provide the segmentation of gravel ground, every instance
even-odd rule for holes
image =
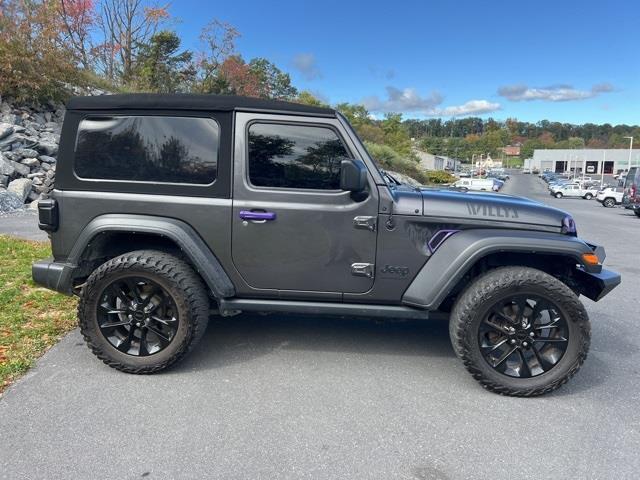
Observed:
[[[378,323],[362,320],[243,315],[212,323],[198,349],[174,370],[153,376],[129,376],[106,367],[90,354],[76,330],[48,352],[31,372],[9,389],[0,402],[0,478],[19,479],[119,478],[322,479],[390,479],[637,478],[640,467],[640,417],[637,412],[640,390],[637,284],[640,280],[639,219],[622,209],[604,209],[596,201],[555,199],[545,194],[543,181],[531,175],[515,175],[505,188],[506,193],[525,194],[567,210],[575,216],[582,237],[607,246],[608,266],[623,273],[623,284],[598,304],[584,299],[593,324],[592,348],[584,367],[570,383],[551,395],[533,399],[506,398],[485,391],[469,376],[450,348],[446,324],[437,322]]]

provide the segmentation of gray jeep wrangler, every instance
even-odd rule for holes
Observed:
[[[604,250],[577,238],[574,220],[564,212],[526,199],[498,194],[416,189],[396,184],[378,168],[344,117],[334,110],[282,102],[226,96],[140,94],[71,98],[62,131],[55,188],[39,206],[39,226],[50,233],[53,258],[33,264],[33,281],[45,287],[80,297],[78,312],[80,328],[91,350],[108,365],[129,373],[153,373],[167,368],[187,354],[203,335],[211,314],[226,316],[249,311],[413,319],[448,318],[453,347],[469,372],[486,388],[505,395],[532,396],[555,390],[577,372],[588,352],[591,326],[579,295],[598,301],[620,282],[620,275],[603,269]]]

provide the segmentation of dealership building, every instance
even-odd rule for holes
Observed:
[[[629,149],[535,149],[533,158],[524,160],[524,167],[541,171],[548,170],[559,173],[572,172],[594,174],[614,174],[621,170],[627,170],[629,163]],[[631,155],[631,166],[640,166],[640,149],[633,149]]]

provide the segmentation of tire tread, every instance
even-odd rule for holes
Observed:
[[[78,307],[78,316],[81,332],[91,351],[108,366],[127,373],[138,374],[151,374],[168,368],[180,360],[192,350],[205,333],[208,321],[209,311],[209,299],[202,280],[187,263],[165,252],[150,250],[140,250],[123,254],[108,261],[100,266],[91,274],[81,292]],[[176,283],[183,293],[189,309],[189,319],[186,339],[181,347],[173,356],[158,364],[134,367],[115,360],[104,351],[88,332],[88,322],[92,321],[92,315],[88,308],[86,299],[99,293],[94,291],[95,284],[111,274],[130,269],[139,269],[141,266]]]
[[[544,272],[533,268],[517,267],[502,267],[490,271],[477,279],[461,294],[452,312],[450,323],[450,336],[454,350],[472,376],[486,389],[499,394],[512,396],[527,397],[542,395],[553,391],[568,382],[578,371],[586,359],[590,343],[590,323],[585,309],[577,296],[572,292],[570,288],[559,280]],[[469,323],[473,318],[479,304],[493,292],[497,289],[506,288],[516,285],[526,285],[533,283],[542,287],[555,297],[560,296],[568,303],[575,314],[568,320],[575,322],[581,331],[579,353],[564,375],[558,379],[541,387],[533,388],[517,388],[496,382],[486,377],[481,370],[475,363],[470,353],[475,346],[468,342],[465,334]]]

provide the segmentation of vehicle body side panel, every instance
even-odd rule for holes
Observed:
[[[577,265],[582,263],[581,254],[592,253],[592,249],[585,243],[577,238],[559,234],[510,230],[469,229],[453,235],[440,247],[420,271],[405,293],[402,299],[404,304],[429,309],[436,309],[466,272],[481,258],[492,253],[509,251],[534,254],[538,253],[551,254],[574,258]]]
[[[226,272],[230,267],[230,226],[231,200],[199,197],[156,195],[105,192],[57,191],[54,196],[61,206],[59,210],[61,228],[52,235],[53,254],[56,261],[73,263],[81,252],[78,249],[90,223],[103,216],[117,213],[121,216],[135,218],[136,215],[155,218],[159,222],[180,223],[185,226],[185,230],[190,229],[200,239],[205,250],[214,254]],[[130,231],[132,236],[137,231],[142,231],[134,221],[120,224],[112,218],[109,229],[116,231]]]
[[[437,232],[447,230],[456,230],[462,228],[459,224],[446,223],[439,219],[430,219],[420,216],[398,215],[379,215],[378,247],[376,257],[375,283],[372,289],[362,294],[344,294],[344,302],[392,304],[400,304],[403,294],[431,255],[428,245],[430,241]]]

